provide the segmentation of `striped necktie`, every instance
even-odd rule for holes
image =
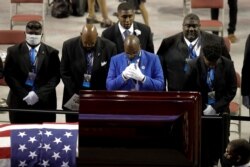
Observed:
[[[207,84],[210,90],[213,90],[214,85],[213,84],[215,76],[215,69],[213,68],[209,68],[207,72]]]
[[[35,50],[36,49],[32,48],[30,50],[30,56],[31,64],[34,65],[35,61]]]
[[[194,49],[194,47],[190,42],[189,49],[189,54],[191,59],[195,59],[197,57],[196,53]]]
[[[130,31],[129,30],[125,30],[123,34],[124,34],[124,41],[129,34],[130,36]]]
[[[93,65],[93,52],[89,52],[88,54],[87,52],[87,73],[90,74],[91,74]]]

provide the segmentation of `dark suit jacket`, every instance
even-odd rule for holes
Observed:
[[[26,42],[21,43],[8,48],[6,60],[4,69],[6,82],[10,88],[10,91],[8,96],[7,103],[10,108],[19,109],[31,109],[50,110],[54,110],[57,108],[56,87],[60,80],[60,62],[57,50],[43,43],[41,43],[39,50],[37,54],[37,75],[34,83],[35,87],[35,91],[39,98],[39,100],[36,104],[32,106],[28,106],[26,102],[22,99],[33,89],[29,86],[24,84],[28,77],[28,73],[32,70],[30,59],[29,52]],[[49,121],[55,121],[55,114],[42,114],[34,113],[10,112],[10,116],[11,122],[16,122],[33,123]]]
[[[62,80],[64,84],[63,105],[75,94],[79,94],[79,91],[84,88],[82,86],[84,73],[86,73],[87,67],[85,55],[85,51],[82,46],[81,39],[80,37],[75,37],[64,42],[62,51],[61,68],[60,68]],[[92,72],[91,77],[90,90],[106,90],[106,79],[109,67],[110,60],[112,56],[116,54],[116,49],[115,44],[108,40],[98,37],[96,45],[94,52],[94,59]]]
[[[225,112],[229,113],[229,103],[232,101],[236,94],[237,89],[236,76],[234,66],[232,61],[224,57],[220,57],[216,66],[215,73],[214,87],[216,103],[212,106],[216,111],[216,112],[221,114]],[[207,68],[204,62],[204,60],[202,56],[200,56],[200,57],[190,62],[190,69],[188,73],[188,78],[186,82],[186,90],[190,91],[197,91],[201,92],[202,96],[202,109],[205,110],[208,99],[208,93],[209,89],[206,82],[207,78]]]
[[[147,26],[141,23],[137,22],[133,22],[134,28],[135,31],[136,29],[141,31],[141,34],[139,35],[134,32],[134,35],[137,35],[140,41],[141,45],[141,49],[145,50],[149,52],[154,53],[154,47],[152,37],[151,29]],[[112,26],[106,29],[102,32],[102,37],[108,39],[116,44],[118,54],[124,52],[123,38],[118,26],[118,23],[117,23]]]
[[[250,70],[250,35],[249,35],[246,41],[244,56],[242,71],[242,77],[241,88],[241,92],[243,96],[250,96],[250,72],[249,74]]]
[[[168,89],[171,91],[181,91],[183,88],[185,81],[186,75],[184,70],[185,62],[186,64],[185,59],[188,58],[188,47],[184,39],[183,33],[182,32],[167,38],[163,39],[163,40],[157,52],[157,56],[159,54],[162,65],[164,76],[165,82],[167,78],[168,84]],[[202,47],[206,45],[212,43],[210,42],[217,43],[222,46],[222,55],[231,59],[228,51],[224,42],[223,38],[206,32],[201,31],[199,44],[201,45],[201,53],[199,54],[202,54]]]

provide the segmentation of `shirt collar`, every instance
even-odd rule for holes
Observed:
[[[198,38],[191,42],[186,38],[184,36],[184,39],[188,47],[191,43],[193,47],[195,45],[196,45],[199,39],[200,38]]]
[[[122,34],[126,31],[127,29],[126,29],[123,27],[122,26],[119,21],[118,26],[121,33]],[[131,27],[128,29],[129,30],[131,34],[134,32],[134,28],[133,23],[132,23]]]
[[[38,45],[34,48],[37,54],[39,50],[41,44]],[[26,44],[30,52],[31,47],[32,46],[30,46],[27,44]]]

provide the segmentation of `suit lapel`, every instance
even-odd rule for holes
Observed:
[[[97,39],[96,48],[94,52],[94,59],[93,64],[92,73],[99,68],[99,67],[101,63],[100,60],[101,62],[101,57],[102,49],[103,45],[102,47],[101,42],[99,38]]]
[[[118,62],[120,67],[120,71],[122,71],[126,69],[126,68],[129,64],[127,56],[125,52],[121,55],[123,55],[121,59],[119,60],[121,60],[120,63]]]
[[[80,73],[81,71],[80,76],[83,76],[87,69],[87,65],[85,56],[86,56],[87,53],[85,51],[82,46],[81,39],[79,36],[78,45],[80,46],[76,47],[74,48],[76,48],[75,53],[75,60],[73,61],[80,61],[77,64],[79,63],[79,65],[75,67],[80,69],[76,70],[76,71],[80,71]]]
[[[216,88],[216,85],[219,85],[215,83],[220,82],[221,78],[221,76],[222,78],[224,74],[224,70],[222,66],[221,67],[222,61],[222,60],[220,57],[219,59],[216,66],[215,73],[215,77],[214,84]]]
[[[24,43],[23,41],[21,49],[20,59],[22,61],[20,61],[24,70],[24,71],[28,73],[30,70],[31,64],[30,59],[29,50],[25,41]]]
[[[207,88],[207,83],[206,85],[207,81],[207,68],[205,64],[204,60],[202,56],[199,56],[197,61],[199,66],[201,66],[198,68],[199,76],[200,80],[201,78],[200,83],[202,85],[201,87],[205,88],[203,87]]]
[[[141,51],[141,55],[139,65],[140,70],[143,71],[145,70],[146,69],[147,61],[145,54],[144,56],[145,53],[142,49]],[[143,72],[143,73],[144,73],[145,72]]]
[[[183,33],[182,35],[181,33],[180,37],[181,39],[177,41],[179,41],[177,45],[177,47],[179,50],[181,54],[179,55],[183,56],[184,59],[188,58],[188,47],[184,39]]]
[[[123,45],[123,38],[119,29],[118,24],[118,22],[115,26],[115,37],[118,49],[119,52],[119,50],[122,51],[124,50]]]
[[[136,22],[133,22],[134,30],[133,35],[137,36],[139,39],[139,40],[143,42],[142,37],[142,35],[137,35],[135,32],[136,28],[137,29],[139,30],[139,28]],[[142,30],[140,30],[140,31],[141,31]]]
[[[43,43],[41,43],[39,50],[37,54],[37,68],[36,66],[37,70],[37,73],[40,71],[41,67],[42,64],[46,55],[45,54],[45,48]]]

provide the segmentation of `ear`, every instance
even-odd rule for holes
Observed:
[[[45,42],[44,34],[42,32],[41,35],[41,42]]]
[[[239,154],[236,159],[236,162],[240,162],[242,158]]]

